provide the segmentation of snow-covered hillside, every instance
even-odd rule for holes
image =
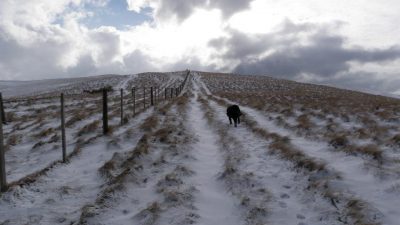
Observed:
[[[183,90],[178,97],[172,90],[184,81],[186,71],[171,73],[147,73],[135,75],[101,77],[71,81],[44,81],[37,85],[30,83],[30,91],[13,94],[11,90],[21,84],[12,82],[2,83],[0,88],[6,95],[5,109],[8,123],[4,126],[7,176],[10,188],[0,195],[0,224],[131,224],[150,225],[154,224],[249,225],[267,224],[322,225],[352,224],[363,225],[399,225],[400,211],[396,206],[400,199],[400,118],[400,100],[357,92],[264,77],[206,73],[191,71]],[[101,96],[97,94],[84,94],[84,90],[98,89],[107,86],[124,90],[124,122],[120,121],[119,92],[114,92],[109,96],[110,133],[103,136],[101,126]],[[61,163],[59,104],[59,92],[66,92],[66,114],[68,163]],[[226,114],[226,106],[237,103],[243,112],[242,121],[236,128],[229,124]],[[152,108],[147,95],[143,105],[143,87],[158,86],[161,90]],[[134,86],[136,91],[135,115],[131,92]]]

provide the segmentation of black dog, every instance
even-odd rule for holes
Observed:
[[[232,124],[232,118],[234,121],[234,126],[237,127],[237,124],[240,124],[240,117],[242,114],[238,105],[232,105],[227,108],[227,115],[229,119],[230,124]]]

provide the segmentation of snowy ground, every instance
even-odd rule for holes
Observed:
[[[340,101],[341,90],[258,77],[236,76],[230,79],[225,75],[191,72],[183,92],[176,98],[159,101],[156,106],[145,108],[139,102],[136,115],[132,115],[131,96],[123,100],[129,105],[126,109],[127,119],[124,125],[119,125],[118,95],[110,97],[112,134],[103,136],[101,130],[98,96],[88,97],[85,101],[74,99],[68,102],[69,140],[68,148],[71,155],[67,164],[47,165],[60,158],[56,101],[44,100],[36,104],[14,103],[7,105],[16,118],[21,118],[20,123],[11,123],[5,126],[6,142],[9,148],[6,153],[7,169],[10,181],[25,180],[32,172],[47,168],[46,172],[37,174],[27,183],[16,184],[0,196],[0,224],[127,224],[150,225],[154,224],[255,225],[261,224],[328,225],[345,224],[368,225],[398,225],[400,210],[396,206],[400,199],[400,157],[398,149],[400,136],[396,139],[399,122],[396,100],[349,92],[349,100],[366,98],[371,106],[353,103],[352,108]],[[141,85],[165,88],[177,86],[183,79],[183,72],[166,74],[152,73],[125,76],[117,82],[113,80],[114,87],[130,90]],[[245,115],[237,128],[229,124],[225,114],[226,105],[239,104]],[[297,89],[320,102],[316,104],[309,103],[304,95],[290,94]],[[338,107],[328,109],[329,105],[319,104],[327,100]]]

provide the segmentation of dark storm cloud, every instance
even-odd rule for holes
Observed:
[[[248,34],[232,29],[228,30],[229,37],[216,39],[210,41],[208,45],[220,51],[227,50],[223,53],[215,56],[227,60],[236,60],[240,62],[233,71],[237,73],[254,74],[267,74],[287,78],[293,78],[303,73],[311,74],[322,77],[332,77],[340,72],[348,71],[351,67],[349,63],[354,62],[366,63],[370,62],[379,63],[390,61],[400,58],[400,48],[396,46],[384,49],[367,49],[360,47],[345,47],[346,39],[342,36],[329,33],[326,28],[310,24],[303,24],[297,25],[286,20],[280,30],[274,33],[262,34]],[[302,44],[304,35],[308,35],[307,44]],[[265,56],[261,56],[265,52],[270,52]]]
[[[210,2],[210,6],[214,8],[218,8],[221,9],[222,12],[224,17],[226,17],[226,18],[231,16],[237,12],[244,10],[249,8],[251,1],[252,0],[217,0],[213,1],[211,0]]]
[[[372,62],[381,63],[381,62],[394,60],[400,57],[400,47],[393,47],[385,49],[377,49],[349,48],[344,47],[344,41],[342,36],[332,36],[324,34],[316,34],[311,40],[312,44],[305,46],[299,45],[281,49],[269,55],[258,60],[245,59],[235,68],[235,72],[243,73],[262,74],[266,73],[289,78],[294,77],[302,73],[308,73],[325,77],[332,76],[340,72],[347,71],[351,68],[349,62],[354,61],[363,63]]]
[[[216,8],[220,9],[222,13],[225,18],[232,16],[235,13],[243,10],[248,9],[251,2],[251,0],[215,0],[211,1],[205,0],[162,0],[158,9],[156,13],[158,17],[164,18],[168,18],[174,15],[181,21],[189,17],[196,8],[205,8],[209,9]]]

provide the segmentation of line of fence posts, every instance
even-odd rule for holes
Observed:
[[[6,174],[5,167],[5,153],[4,149],[3,128],[2,124],[5,124],[5,116],[2,95],[0,92],[0,190],[3,192],[7,190]],[[61,134],[62,138],[62,160],[64,164],[67,161],[66,146],[65,117],[65,107],[64,94],[61,92],[60,99]],[[102,93],[102,108],[103,134],[107,134],[109,130],[108,121],[108,90],[105,88],[103,88]],[[150,90],[151,105],[153,106],[156,101],[160,100],[160,91],[160,87],[151,87]],[[123,125],[124,114],[123,113],[123,90],[121,87],[120,92],[120,109],[121,125]],[[136,89],[134,86],[132,90],[133,106],[133,115],[137,114],[136,113]],[[179,92],[181,92],[183,87],[183,82],[178,88],[174,88],[170,88],[170,98],[173,98],[173,94],[174,90],[177,97]],[[146,87],[143,87],[143,100],[144,110],[146,107]],[[164,93],[165,101],[168,97],[168,88],[165,88]]]
[[[4,143],[3,134],[4,110],[2,102],[2,96],[0,92],[0,102],[1,100],[0,107],[0,131],[0,190],[1,192],[5,192],[7,189],[7,183],[5,165],[5,156]]]

